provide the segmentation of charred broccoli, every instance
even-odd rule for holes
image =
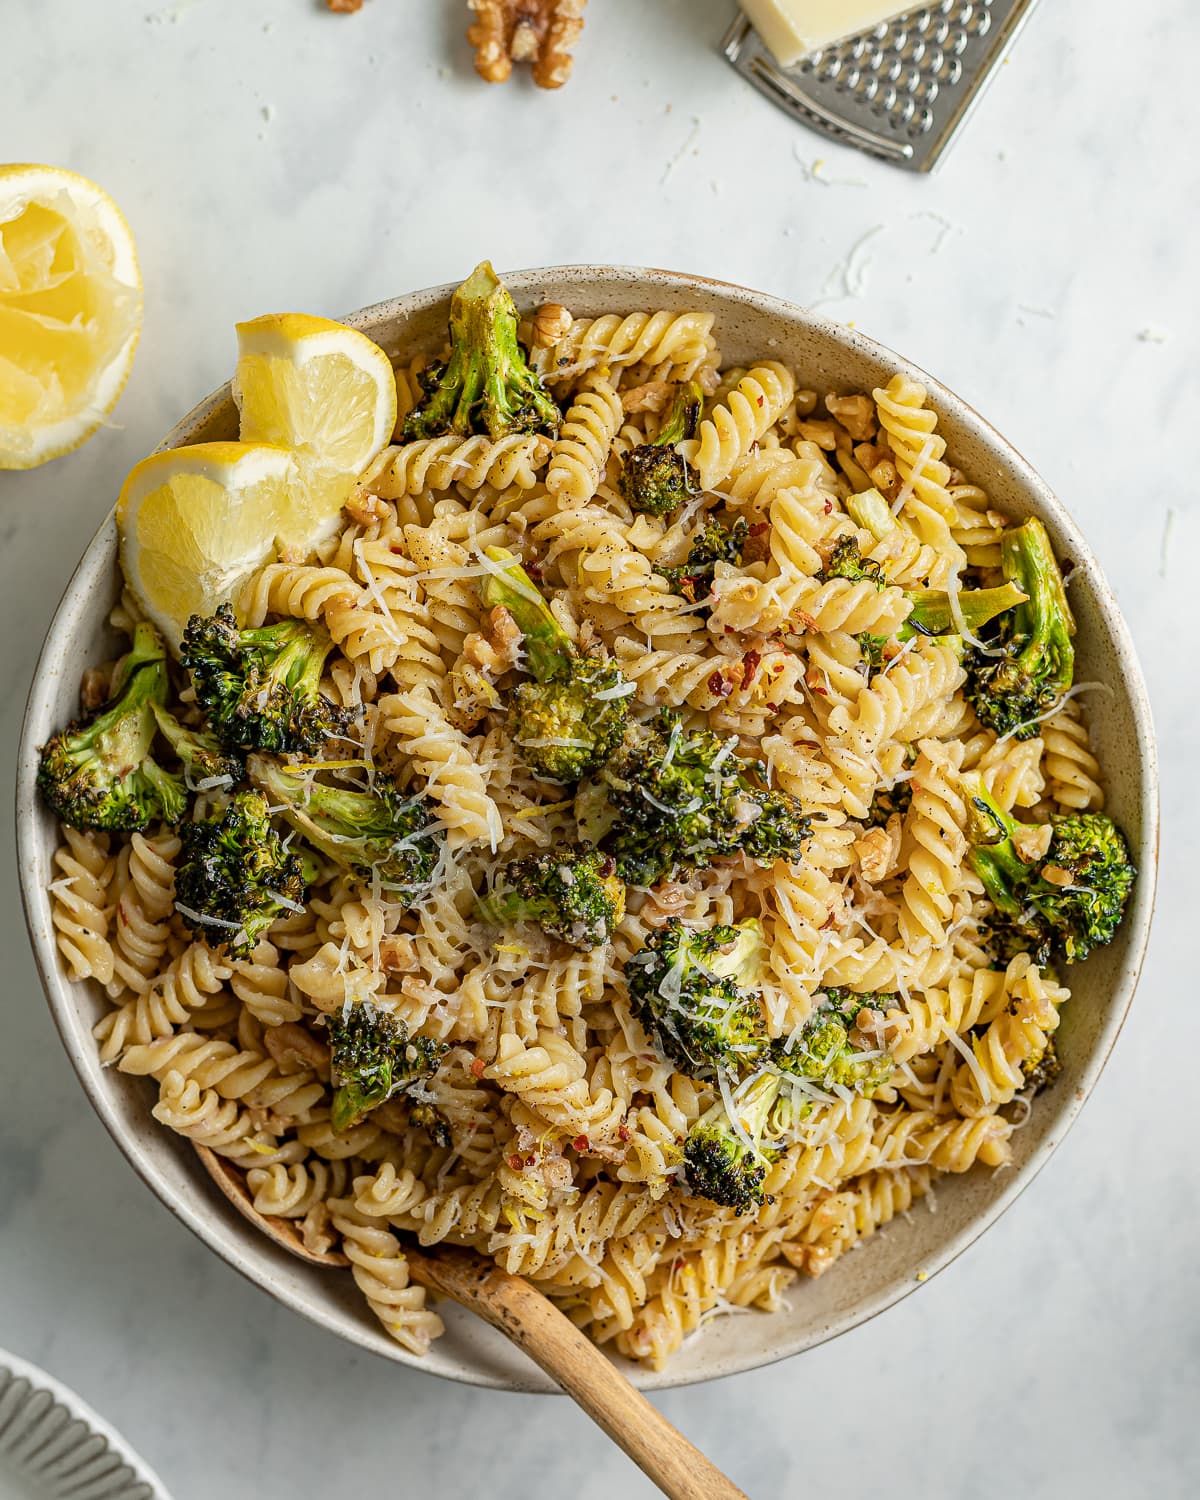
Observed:
[[[372,791],[353,790],[315,782],[311,768],[293,767],[267,756],[251,756],[247,768],[251,782],[266,794],[285,818],[308,843],[341,867],[364,877],[377,878],[384,889],[414,896],[428,889],[438,857],[437,840],[422,799],[407,794],[387,776],[377,776]]]
[[[191,675],[196,695],[217,737],[230,748],[267,750],[275,753],[314,752],[326,739],[344,734],[352,716],[320,693],[321,670],[333,644],[325,631],[306,622],[290,619],[262,628],[239,631],[231,606],[223,603],[213,617],[192,616],[185,630],[180,659]]]
[[[703,404],[703,392],[696,382],[688,382],[681,386],[665,416],[655,440],[635,446],[624,458],[619,482],[621,494],[633,510],[663,517],[685,502],[696,486],[696,474],[676,446],[694,437]]]
[[[334,1131],[347,1132],[370,1112],[396,1095],[410,1090],[435,1073],[448,1049],[448,1043],[410,1032],[405,1022],[380,1007],[359,1001],[348,1012],[326,1017],[330,1038],[334,1092],[331,1114]],[[441,1121],[426,1108],[419,1123],[436,1128]]]
[[[289,850],[272,825],[267,799],[255,790],[240,791],[223,812],[207,820],[184,824],[180,831],[182,850],[175,883],[178,911],[188,927],[212,947],[225,946],[234,957],[248,954],[275,919],[302,906],[314,870]]]
[[[765,767],[736,754],[737,738],[704,731],[684,732],[680,712],[664,708],[649,723],[631,726],[624,742],[595,780],[578,789],[576,811],[583,834],[615,857],[620,875],[630,884],[645,888],[676,872],[705,867],[718,858],[741,853],[754,860],[796,859],[811,827],[797,800],[786,792],[767,789]]]
[[[700,529],[693,540],[686,563],[680,566],[664,566],[656,568],[657,572],[668,579],[672,592],[694,603],[710,595],[717,562],[724,562],[736,567],[741,567],[749,534],[749,526],[745,519],[739,517],[730,528],[711,518]]]
[[[165,704],[169,687],[163,643],[153,626],[144,622],[136,627],[132,647],[118,668],[107,704],[92,718],[78,721],[53,736],[41,749],[37,780],[43,799],[62,821],[74,827],[121,831],[139,830],[158,817],[172,824],[182,819],[188,802],[183,780],[161,768],[150,755],[157,728],[155,711]]]
[[[1057,1078],[1062,1070],[1062,1064],[1058,1057],[1054,1036],[1049,1036],[1042,1051],[1026,1059],[1022,1066],[1025,1083],[1025,1087],[1035,1094],[1050,1086]]]
[[[182,765],[186,779],[194,788],[198,783],[239,782],[244,777],[244,759],[239,753],[228,750],[209,730],[186,727],[166,708],[156,705],[154,711],[158,729],[169,744]]]
[[[822,1088],[847,1087],[870,1097],[891,1078],[892,1060],[889,1055],[872,1055],[854,1046],[850,1038],[859,1012],[867,1008],[886,1010],[895,1004],[895,996],[872,993],[862,994],[842,989],[830,989],[825,992],[825,1002],[810,1016],[796,1038],[783,1038],[771,1043],[772,1062],[782,1073],[812,1081]]]
[[[480,585],[483,604],[490,609],[501,606],[510,613],[523,634],[524,663],[533,681],[519,683],[510,696],[508,730],[530,768],[547,780],[574,783],[604,761],[621,741],[627,720],[629,686],[618,669],[600,658],[579,655],[519,560],[504,548],[488,547],[485,552],[492,566]]]
[[[1070,814],[1053,818],[1048,849],[1038,853],[1038,829],[1014,821],[988,794],[979,776],[968,782],[968,836],[972,845],[969,858],[997,912],[996,935],[1004,951],[1030,951],[1038,963],[1045,963],[1053,952],[1060,952],[1070,962],[1085,959],[1094,948],[1110,944],[1118,930],[1136,874],[1124,836],[1108,816],[1094,813]]]
[[[1001,619],[994,638],[985,651],[973,650],[966,659],[969,675],[967,694],[981,722],[1003,735],[1012,733],[1019,739],[1032,738],[1038,731],[1037,720],[1058,703],[1072,683],[1074,667],[1074,622],[1050,539],[1042,522],[1033,518],[1002,536],[1002,566],[1006,580],[1018,587],[1027,598]]]
[[[714,1070],[729,1073],[753,1065],[768,1047],[757,987],[763,960],[763,938],[757,922],[695,930],[672,918],[624,966],[633,1011],[675,1068],[691,1075],[704,1075]]]
[[[403,435],[406,441],[453,433],[461,435],[480,434],[496,439],[515,433],[558,431],[560,412],[529,365],[517,338],[517,315],[513,300],[488,261],[483,261],[453,295],[450,314],[450,360],[433,365],[420,376],[423,398],[405,420]]]
[[[737,1118],[737,1127],[732,1123],[724,1099],[720,1099],[691,1127],[684,1145],[684,1169],[689,1191],[742,1214],[761,1205],[764,1200],[764,1184],[769,1167],[778,1153],[764,1138],[780,1086],[778,1075],[763,1072],[732,1097],[732,1106]]]
[[[480,918],[496,926],[522,921],[537,922],[551,937],[586,951],[606,943],[625,912],[625,888],[612,857],[582,843],[550,853],[539,854],[509,863],[501,872],[492,891],[478,903]]]
[[[821,574],[822,581],[839,578],[855,581],[868,581],[880,589],[886,588],[887,581],[881,564],[875,560],[863,558],[857,538],[852,535],[838,538],[832,549]]]
[[[898,781],[890,788],[881,787],[874,795],[866,821],[870,827],[885,827],[893,815],[904,816],[910,808],[912,799],[912,789],[911,780]]]

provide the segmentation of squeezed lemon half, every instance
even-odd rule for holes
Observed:
[[[97,184],[64,168],[21,164],[0,166],[0,469],[29,469],[79,447],[115,407],[131,368],[142,320],[142,285],[132,233],[113,200]]]

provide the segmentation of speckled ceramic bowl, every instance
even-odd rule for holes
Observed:
[[[928,386],[956,463],[1014,517],[1036,514],[1046,521],[1060,554],[1076,563],[1071,597],[1079,619],[1079,678],[1110,683],[1114,696],[1092,698],[1094,735],[1107,773],[1109,806],[1128,834],[1142,875],[1118,941],[1071,972],[1074,999],[1065,1012],[1058,1040],[1065,1071],[1015,1138],[1012,1169],[994,1174],[982,1170],[939,1185],[937,1215],[921,1212],[894,1224],[815,1283],[802,1282],[781,1314],[715,1319],[660,1373],[630,1368],[635,1383],[650,1389],[693,1382],[760,1366],[816,1345],[882,1311],[950,1262],[989,1226],[1033,1178],[1071,1125],[1104,1066],[1133,995],[1150,924],[1156,872],[1157,772],[1150,710],[1134,649],[1109,585],[1066,510],[1019,454],[954,394],[917,370]],[[18,794],[20,869],[29,928],[47,995],[66,1048],[100,1117],[140,1174],[174,1213],[232,1265],[290,1307],[359,1346],[441,1375],[483,1385],[545,1392],[548,1381],[499,1335],[455,1307],[448,1310],[448,1331],[424,1360],[416,1360],[383,1334],[362,1305],[348,1275],[302,1265],[252,1229],[215,1190],[185,1142],[154,1125],[145,1083],[100,1068],[90,1031],[103,1006],[88,986],[65,979],[54,946],[49,899],[54,828],[33,794],[37,746],[76,710],[79,675],[85,664],[113,653],[105,619],[118,589],[115,530],[110,519],[87,550],[51,625],[29,702],[21,747]],[[907,363],[860,334],[795,306],[740,287],[650,269],[559,268],[514,274],[507,281],[523,309],[550,299],[586,316],[651,308],[712,310],[725,361],[742,362],[768,354],[788,362],[816,389],[871,389]],[[417,292],[364,310],[349,318],[391,352],[433,348],[443,340],[450,287]],[[237,417],[227,385],[198,405],[165,440],[168,447],[236,436]]]
[[[10,1500],[124,1500],[171,1500],[157,1476],[141,1461],[119,1434],[61,1383],[28,1362],[0,1350],[0,1495]]]

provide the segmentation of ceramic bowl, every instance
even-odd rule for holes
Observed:
[[[1117,942],[1071,971],[1073,995],[1058,1035],[1064,1073],[1039,1100],[1029,1125],[1015,1135],[1013,1165],[997,1174],[982,1170],[939,1184],[937,1214],[918,1211],[879,1234],[818,1281],[800,1283],[780,1314],[714,1319],[661,1372],[629,1367],[634,1382],[647,1389],[685,1384],[753,1368],[812,1347],[884,1310],[952,1260],[997,1219],[1045,1164],[1096,1083],[1131,1001],[1147,937],[1154,895],[1157,824],[1157,771],[1150,709],[1134,649],[1113,594],[1067,510],[1013,447],[951,391],[861,334],[767,295],[735,286],[657,270],[575,267],[521,272],[507,279],[522,310],[550,300],[590,316],[646,308],[712,310],[724,359],[733,364],[768,355],[792,364],[802,383],[819,389],[871,389],[907,368],[926,384],[955,461],[1006,513],[1043,518],[1059,551],[1076,565],[1071,592],[1078,619],[1078,679],[1105,681],[1113,693],[1091,697],[1093,734],[1106,772],[1109,807],[1128,834],[1141,875]],[[448,1310],[448,1332],[418,1361],[382,1333],[359,1300],[348,1274],[302,1265],[252,1229],[213,1188],[186,1142],[154,1125],[146,1083],[101,1068],[90,1031],[104,1006],[89,986],[65,979],[56,951],[47,892],[56,830],[34,793],[37,746],[76,711],[80,669],[113,653],[106,617],[118,591],[115,529],[110,518],[85,553],[50,627],[26,712],[19,769],[18,816],[21,879],[28,923],[43,983],[65,1046],[97,1113],[138,1172],[173,1212],[230,1264],[291,1308],[356,1345],[433,1373],[481,1385],[540,1391],[551,1389],[546,1379],[499,1335],[455,1307]],[[348,318],[391,352],[433,349],[443,341],[451,288],[442,286],[366,308]],[[237,415],[226,385],[199,404],[166,438],[167,447],[236,436]]]
[[[0,1494],[13,1500],[158,1500],[171,1500],[157,1476],[141,1461],[119,1434],[61,1383],[21,1358],[0,1351]]]

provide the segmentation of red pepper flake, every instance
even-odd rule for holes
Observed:
[[[470,1070],[473,1076],[477,1079],[481,1079],[485,1071],[485,1064],[481,1058],[475,1058],[470,1065]]]
[[[757,399],[757,405],[762,408],[765,404],[765,397],[760,395]]]
[[[756,650],[752,649],[743,656],[743,669],[742,684],[743,688],[749,687],[756,675],[762,660],[761,654]]]
[[[530,577],[539,582],[543,576],[543,571],[541,566],[536,560],[530,560],[524,564],[525,570]]]
[[[623,1123],[618,1129],[618,1138],[622,1143],[626,1142],[630,1139],[631,1133]]]
[[[578,1152],[586,1152],[590,1150],[590,1142],[587,1134],[579,1134],[571,1143],[574,1150]]]
[[[767,705],[770,711],[774,714],[778,714],[780,710],[779,704],[770,701]]]
[[[723,675],[720,671],[714,671],[707,680],[707,687],[714,696],[720,699],[726,698],[733,692],[733,685]]]
[[[524,1158],[518,1154],[513,1154],[506,1157],[507,1164],[513,1171],[523,1171],[525,1164]]]
[[[405,552],[404,544],[399,542],[393,542],[389,544],[389,552],[395,555],[404,556]]]
[[[827,515],[832,513],[833,507],[833,502],[827,498],[824,503],[824,513]]]
[[[836,924],[835,914],[831,911],[828,917],[819,930],[824,931],[832,929]]]

